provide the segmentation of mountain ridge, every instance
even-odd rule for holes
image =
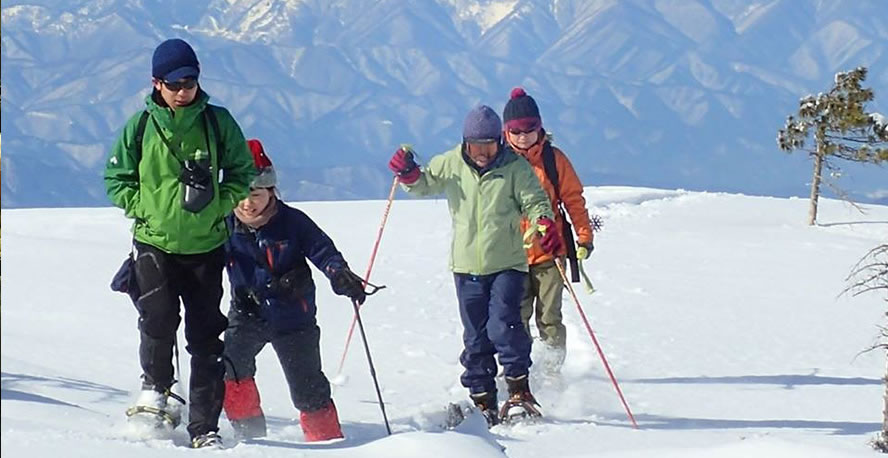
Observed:
[[[101,180],[102,162],[125,119],[141,108],[150,86],[150,57],[154,46],[166,37],[181,36],[194,44],[203,67],[202,84],[214,101],[232,110],[248,137],[261,137],[286,181],[282,186],[283,195],[296,200],[385,197],[389,175],[383,164],[399,143],[413,143],[425,158],[458,142],[463,116],[475,103],[487,103],[500,112],[512,87],[522,85],[539,103],[545,126],[569,155],[585,184],[620,184],[778,195],[806,195],[811,170],[803,155],[783,156],[774,143],[776,131],[803,95],[828,90],[834,72],[864,64],[870,68],[868,84],[876,91],[876,110],[888,94],[888,14],[881,13],[875,0],[854,2],[697,0],[692,1],[468,0],[409,1],[337,0],[204,0],[187,3],[165,0],[147,5],[137,0],[76,0],[62,5],[48,1],[5,1],[2,10],[3,105],[8,153],[3,156],[3,207],[107,205]],[[849,165],[840,184],[859,200],[885,203],[885,168]]]

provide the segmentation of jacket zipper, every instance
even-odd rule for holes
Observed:
[[[483,178],[475,172],[478,177],[477,181],[476,200],[476,242],[477,264],[477,271],[478,275],[482,275],[482,263],[481,240],[481,236],[482,232],[481,227],[481,212],[480,208],[481,202],[481,186]]]

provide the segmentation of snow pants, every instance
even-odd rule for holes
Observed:
[[[225,333],[225,352],[230,363],[225,378],[229,383],[254,379],[256,372],[256,357],[267,343],[271,343],[280,363],[289,387],[291,399],[296,408],[304,412],[314,412],[325,408],[331,403],[331,391],[329,382],[322,370],[319,343],[321,329],[315,324],[289,330],[274,329],[260,316],[242,314],[232,307],[229,313],[230,324]],[[254,411],[262,412],[256,404]],[[258,405],[258,392],[255,398]],[[229,419],[233,416],[228,413]]]
[[[139,352],[143,375],[143,384],[161,392],[172,385],[174,376],[172,360],[177,331],[180,321],[180,298],[185,312],[185,324],[186,350],[191,354],[191,374],[189,384],[189,423],[187,429],[192,438],[218,429],[224,394],[223,342],[219,338],[227,326],[227,320],[220,310],[220,304],[223,293],[222,276],[224,265],[224,249],[220,247],[207,253],[188,255],[170,254],[152,246],[136,242],[135,276],[142,293],[136,304],[139,315],[140,344]]]
[[[530,364],[531,340],[521,321],[520,306],[524,291],[526,273],[514,270],[506,270],[488,275],[454,274],[461,319],[464,328],[463,337],[464,349],[459,359],[465,370],[461,377],[461,383],[473,393],[490,392],[496,391],[495,378],[498,368],[493,355],[497,354],[506,376],[517,377],[528,374]]]
[[[535,320],[541,340],[550,346],[564,349],[566,340],[566,330],[563,323],[562,308],[563,281],[553,259],[542,263],[530,266],[530,271],[527,277],[525,293],[521,305],[521,318],[526,331],[530,333],[529,323],[531,317],[535,315]]]

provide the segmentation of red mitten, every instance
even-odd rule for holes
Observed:
[[[540,245],[546,253],[553,254],[561,249],[562,245],[560,234],[558,234],[557,226],[551,218],[543,217],[538,220],[537,225],[537,229],[540,233]]]
[[[414,183],[420,178],[420,169],[415,161],[413,152],[408,148],[402,148],[397,150],[392,157],[389,163],[389,167],[399,178],[402,183],[409,185]]]

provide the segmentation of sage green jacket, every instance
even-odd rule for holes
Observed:
[[[420,196],[427,196],[444,193],[447,199],[452,221],[451,270],[456,273],[486,275],[510,269],[528,271],[527,259],[519,226],[523,214],[534,222],[543,217],[552,218],[551,205],[529,163],[506,147],[481,176],[475,167],[469,165],[460,146],[432,158],[427,166],[423,168],[419,180],[413,184],[404,186],[409,193]]]
[[[229,238],[224,218],[249,191],[249,185],[255,173],[255,167],[241,129],[228,111],[220,106],[208,107],[209,96],[201,90],[193,104],[173,112],[168,108],[157,104],[150,94],[146,99],[146,109],[150,115],[144,133],[141,158],[136,157],[135,136],[141,111],[130,118],[114,145],[104,173],[107,194],[113,204],[123,209],[127,217],[134,219],[133,233],[136,240],[173,254],[195,254],[208,252],[222,245]],[[184,189],[179,177],[184,159],[197,159],[199,154],[204,157],[210,152],[214,191],[214,197],[207,207],[196,213],[183,210],[182,203]],[[213,128],[202,112],[206,109],[213,109],[217,119],[223,147],[219,152]],[[155,123],[164,136],[177,151],[173,152],[158,134]]]

